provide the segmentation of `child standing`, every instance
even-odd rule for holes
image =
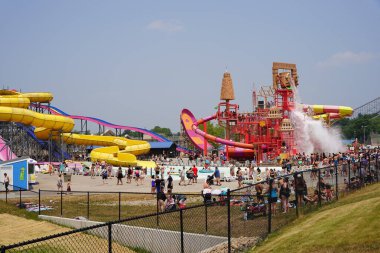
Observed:
[[[71,192],[71,181],[72,180],[68,179],[67,186],[67,192]]]
[[[61,174],[59,174],[57,182],[57,185],[58,191],[63,191],[63,182],[61,176]]]
[[[151,176],[151,193],[155,193],[156,189],[155,180],[154,176]]]

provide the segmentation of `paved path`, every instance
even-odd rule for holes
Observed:
[[[123,178],[123,185],[116,185],[117,179],[113,177],[109,178],[106,184],[103,184],[101,177],[99,176],[92,179],[88,176],[77,175],[73,175],[71,179],[71,187],[73,191],[98,191],[102,192],[111,191],[116,192],[120,191],[125,192],[151,192],[151,183],[149,179],[145,179],[144,184],[137,186],[135,181],[132,179],[132,183],[126,184],[126,178]],[[38,189],[45,190],[57,190],[57,185],[58,175],[53,175],[51,176],[47,174],[38,174],[37,178],[38,184],[33,186],[33,190],[38,191]],[[196,193],[200,192],[203,188],[203,184],[204,180],[200,180],[195,184],[183,186],[178,185],[179,181],[174,180],[174,187],[173,192],[192,192]],[[237,181],[232,182],[222,182],[222,187],[228,187],[231,189],[236,189],[238,185]],[[220,186],[214,186],[211,188],[220,188]],[[64,190],[66,190],[66,183],[64,183]]]

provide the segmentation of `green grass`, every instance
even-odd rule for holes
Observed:
[[[320,209],[319,211],[308,214],[277,231],[269,236],[267,240],[250,251],[251,252],[285,252],[289,251],[294,252],[340,252],[344,253],[357,252],[380,252],[380,236],[379,238],[380,224],[379,216],[380,212],[380,185],[376,184],[367,187]]]
[[[7,204],[5,201],[1,200],[0,203],[0,214],[5,213],[16,216],[21,217],[28,219],[38,220],[38,215],[37,213],[29,212],[24,209],[17,208],[15,204],[11,202]]]

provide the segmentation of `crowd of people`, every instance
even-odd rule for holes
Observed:
[[[281,203],[281,210],[286,213],[294,203],[289,202],[290,195],[295,195],[298,203],[315,205],[320,199],[330,201],[335,198],[335,187],[332,179],[337,167],[337,173],[344,178],[345,191],[360,188],[363,184],[373,182],[378,176],[374,168],[367,170],[369,162],[379,159],[379,149],[362,152],[341,153],[331,154],[319,153],[307,154],[301,153],[280,161],[281,169],[276,169],[264,166],[255,166],[259,163],[254,160],[245,162],[246,167],[237,167],[231,162],[229,166],[230,172],[229,178],[237,181],[237,188],[242,188],[246,182],[253,184],[250,194],[256,196],[256,204],[264,203],[264,196],[270,198],[274,216],[278,209],[277,203]],[[191,166],[184,166],[174,173],[174,168],[165,169],[163,165],[159,165],[153,170],[148,172],[146,168],[135,169],[129,166],[124,172],[120,166],[115,172],[111,164],[99,162],[92,163],[88,173],[92,179],[101,177],[103,184],[108,184],[110,178],[115,178],[115,184],[119,185],[136,183],[136,186],[144,184],[148,174],[151,182],[151,193],[157,195],[161,211],[180,206],[185,207],[185,201],[183,197],[180,205],[177,197],[173,194],[174,182],[171,174],[179,174],[178,187],[201,183],[199,188],[208,189],[221,186],[221,173],[217,166],[210,165],[221,157],[212,156],[213,158],[207,157],[201,158],[203,169],[213,169],[213,173],[199,183],[198,176],[198,168],[194,162]],[[59,177],[57,183],[58,191],[63,190],[62,174],[65,169],[65,163],[59,167]],[[71,181],[67,181],[66,191],[71,191]],[[317,168],[323,168],[319,176]],[[164,157],[158,156],[153,159],[161,159]],[[269,186],[267,179],[271,179]],[[51,168],[48,173],[52,173]],[[307,169],[307,174],[303,172]]]
[[[271,211],[274,216],[279,209],[284,213],[288,212],[290,207],[297,205],[301,206],[310,205],[315,205],[320,201],[332,201],[336,196],[336,176],[341,177],[340,181],[344,181],[339,190],[346,192],[359,188],[366,184],[373,183],[379,179],[380,150],[376,149],[362,152],[343,153],[324,155],[326,154],[313,154],[309,156],[305,156],[301,154],[295,157],[296,163],[289,161],[284,161],[283,166],[281,171],[276,171],[272,169],[265,169],[265,175],[261,182],[255,184],[251,187],[246,188],[245,195],[256,197],[252,201],[256,205],[265,204],[265,195],[271,204]],[[297,170],[301,164],[297,161],[306,162],[311,166],[309,170]],[[295,196],[295,200],[289,201],[291,195]],[[254,173],[261,174],[258,167]],[[372,166],[367,165],[372,161]],[[377,161],[377,166],[373,166]],[[280,208],[277,207],[280,202]],[[293,167],[297,167],[294,171]],[[307,157],[310,157],[309,162]]]

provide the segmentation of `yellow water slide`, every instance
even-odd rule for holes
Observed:
[[[140,161],[136,159],[136,155],[147,154],[151,148],[148,142],[136,140],[130,140],[122,137],[83,135],[70,133],[74,127],[75,124],[73,119],[64,116],[38,113],[27,109],[31,102],[50,102],[53,98],[52,94],[47,92],[33,93],[21,93],[10,90],[0,90],[0,121],[15,122],[27,125],[31,125],[35,127],[35,134],[37,138],[46,140],[50,138],[57,139],[62,138],[62,140],[68,144],[104,146],[105,147],[95,149],[91,152],[90,156],[93,161],[104,161],[115,166],[140,166],[154,168],[156,164],[150,161]]]

